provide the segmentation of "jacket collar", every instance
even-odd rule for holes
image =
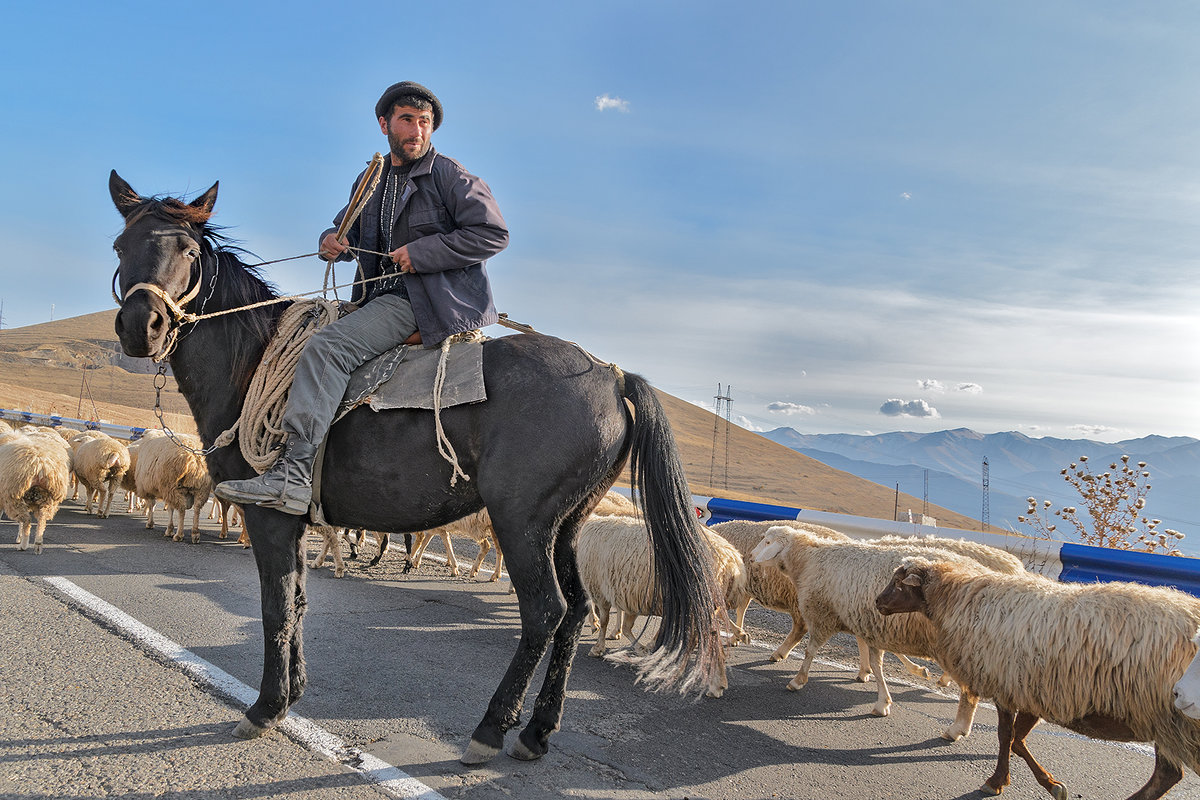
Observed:
[[[431,174],[434,162],[437,155],[435,148],[431,145],[427,153],[411,166],[409,174],[409,178]],[[390,168],[396,169],[395,165]]]

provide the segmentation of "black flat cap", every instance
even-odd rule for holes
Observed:
[[[408,95],[420,97],[426,100],[432,105],[433,129],[435,130],[440,126],[443,116],[443,111],[441,103],[433,93],[425,87],[417,83],[409,81],[403,81],[389,86],[383,93],[376,105],[375,110],[377,118],[387,116],[395,102],[398,98]]]

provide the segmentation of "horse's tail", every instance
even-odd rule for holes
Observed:
[[[656,689],[677,687],[682,694],[697,686],[709,686],[725,670],[715,612],[718,597],[710,552],[701,532],[673,435],[661,404],[649,384],[640,376],[624,373],[624,396],[632,403],[634,411],[630,463],[632,489],[635,499],[639,498],[650,535],[656,599],[662,611],[661,623],[651,654],[640,661],[640,678]]]

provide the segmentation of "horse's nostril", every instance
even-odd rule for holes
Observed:
[[[157,312],[152,312],[148,324],[148,328],[153,331],[158,331],[163,327],[165,320],[163,316]]]

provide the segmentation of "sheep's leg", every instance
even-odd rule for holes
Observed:
[[[892,702],[882,665],[882,659],[884,651],[878,648],[870,647],[869,656],[872,670],[875,675],[878,687],[876,703],[871,713],[876,716],[884,717],[889,715]]]
[[[152,529],[155,527],[154,522],[154,511],[157,504],[156,499],[150,498],[146,498],[147,518],[146,529]]]
[[[458,576],[460,573],[459,566],[454,554],[451,542],[451,538],[449,532],[443,532],[442,536],[444,541],[448,568],[451,576]]]
[[[999,795],[1010,784],[1010,762],[1014,739],[1014,723],[1015,713],[997,704],[999,752],[996,766],[993,775],[988,778],[980,789],[984,793],[990,795]]]
[[[605,638],[611,640],[620,640],[622,637],[622,633],[624,625],[624,612],[617,608],[615,618],[613,622],[611,634],[607,629],[607,625],[602,627],[605,632]]]
[[[1017,713],[1013,727],[1013,740],[1011,746],[1012,752],[1019,756],[1026,762],[1038,783],[1042,786],[1057,800],[1067,800],[1069,795],[1064,785],[1054,779],[1052,775],[1037,762],[1025,742],[1025,738],[1040,721],[1039,717],[1028,712],[1022,711]],[[1145,800],[1158,797],[1182,778],[1182,771],[1176,766],[1176,777],[1158,793],[1147,795]],[[1151,788],[1159,771],[1158,758],[1156,754],[1156,767],[1149,783],[1130,799],[1141,797],[1143,792]]]
[[[116,481],[113,480],[103,485],[103,502],[104,500],[103,510],[100,516],[103,518],[108,518],[110,511],[112,500],[116,490]]]
[[[489,582],[498,581],[501,576],[503,561],[503,555],[498,542],[493,536],[492,542],[495,550],[496,560],[496,568],[489,580]]]
[[[490,537],[486,537],[478,541],[479,549],[479,553],[468,574],[469,578],[474,579],[479,571],[486,555],[490,549]]]
[[[602,657],[606,649],[606,637],[605,635],[610,615],[611,605],[605,600],[602,599],[594,601],[595,612],[598,618],[598,633],[597,642],[589,652],[588,655],[592,657]]]
[[[178,508],[178,520],[172,540],[178,542],[183,542],[183,535],[184,525],[186,518],[186,507]],[[168,530],[170,530],[171,521],[175,519],[176,508],[172,507],[169,509]]]
[[[727,597],[726,608],[721,611],[725,615],[724,620],[734,634],[730,641],[731,646],[750,642],[750,637],[743,627],[745,611],[749,604],[751,599],[748,593],[731,589],[732,596]],[[729,609],[733,609],[733,615],[729,615]]]
[[[378,551],[375,557],[369,562],[368,566],[372,567],[377,565],[383,557],[389,551],[390,541],[390,534],[386,533],[375,532],[375,536],[378,544]]]
[[[901,663],[910,674],[929,680],[932,676],[929,670],[925,667],[914,662],[904,655],[899,653],[892,653]]]
[[[345,574],[345,567],[341,551],[340,537],[335,533],[328,537],[326,545],[331,551],[334,565],[334,573],[336,578],[342,578]]]
[[[802,616],[798,613],[792,611],[791,615],[793,622],[792,628],[788,635],[783,642],[769,658],[770,662],[778,662],[786,659],[804,636],[807,630],[806,624]]]
[[[30,521],[18,521],[18,532],[16,542],[17,549],[23,551],[27,549],[32,525]]]
[[[942,737],[950,741],[955,741],[970,735],[979,698],[966,687],[960,687],[960,696],[955,719],[951,726],[943,732]]]
[[[861,638],[856,637],[859,654],[859,662],[860,668],[855,680],[864,683],[868,681],[872,674],[869,651],[868,647]]]
[[[787,686],[789,690],[796,691],[803,687],[807,682],[811,666],[820,647],[824,645],[835,632],[830,630],[811,628],[809,632],[809,639],[806,647],[804,660],[799,670]]]
[[[1154,771],[1146,785],[1127,800],[1156,800],[1164,795],[1168,790],[1182,779],[1183,772],[1180,766],[1166,760],[1156,746],[1156,758]],[[1067,795],[1064,789],[1062,796],[1064,799]]]
[[[90,514],[91,510],[93,495],[93,490],[89,487],[85,487],[85,506],[84,510],[85,514]]]
[[[749,635],[744,632],[740,627],[736,625],[725,607],[720,607],[717,611],[718,620],[721,626],[730,634],[729,643],[730,646],[736,646],[743,642],[749,642]]]
[[[415,535],[416,541],[409,560],[411,561],[412,569],[419,569],[426,548],[433,536],[427,531],[422,531]]]
[[[316,558],[310,567],[313,569],[320,569],[324,564],[327,557],[330,553],[331,545],[329,536],[322,530],[322,546]],[[307,540],[307,529],[305,536]]]
[[[633,627],[639,615],[629,610],[622,610],[621,633],[630,643],[630,646],[636,655],[644,655],[649,652],[649,648],[639,641],[636,641],[633,635]]]
[[[43,537],[46,526],[49,520],[50,514],[48,509],[41,509],[36,516],[36,530],[34,542],[34,549],[35,555],[40,555],[43,548]]]
[[[200,500],[193,505],[192,510],[192,523],[191,542],[195,544],[199,543],[201,538],[200,529],[200,517],[203,506],[207,499]],[[181,525],[183,518],[183,511],[181,511]]]
[[[221,530],[219,536],[220,541],[228,538],[228,519],[230,506],[224,501],[214,496],[213,503],[213,507],[218,509],[218,515],[221,525]]]
[[[744,632],[745,615],[753,598],[747,593],[740,595],[732,606],[734,611],[733,618],[737,629]],[[749,635],[745,634],[744,642],[749,643],[750,639]]]

